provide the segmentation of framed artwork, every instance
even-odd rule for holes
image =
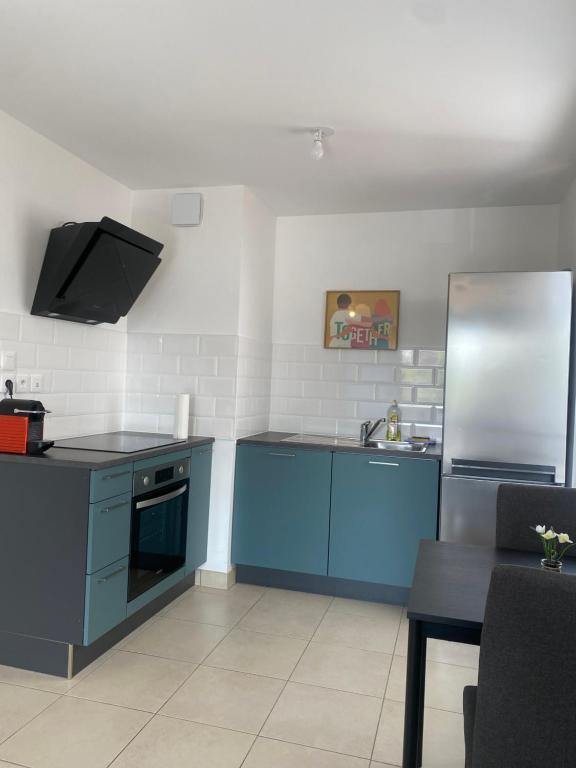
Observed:
[[[380,350],[396,350],[398,342],[398,327],[400,291],[343,291],[327,291],[326,298],[325,337],[324,344],[325,348]]]

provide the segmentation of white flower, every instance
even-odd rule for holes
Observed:
[[[550,529],[543,534],[542,533],[542,538],[546,539],[544,540],[549,540],[553,539],[557,537],[557,533],[551,528]]]
[[[559,533],[558,535],[558,539],[559,543],[564,544],[571,544],[573,543],[570,537],[567,533]]]
[[[536,533],[543,535],[546,531],[546,526],[544,525],[536,525],[535,528]]]

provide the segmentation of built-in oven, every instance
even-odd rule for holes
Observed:
[[[136,471],[134,475],[128,585],[128,601],[133,600],[185,565],[187,536],[190,459],[186,458],[166,463],[160,463],[149,468]]]

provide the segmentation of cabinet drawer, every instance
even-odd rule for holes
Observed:
[[[92,573],[101,569],[129,555],[130,537],[131,505],[132,497],[129,492],[123,495],[115,497],[90,505],[87,560],[87,573]]]
[[[93,574],[86,577],[86,592],[84,634],[84,644],[88,645],[124,620],[127,614],[128,556]]]
[[[90,490],[90,502],[93,503],[132,491],[133,463],[107,468],[109,469],[99,470],[91,473]]]

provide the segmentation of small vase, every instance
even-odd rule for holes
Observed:
[[[545,558],[541,558],[541,567],[545,570],[551,571],[555,572],[560,573],[562,568],[562,562],[559,560],[552,560]]]

